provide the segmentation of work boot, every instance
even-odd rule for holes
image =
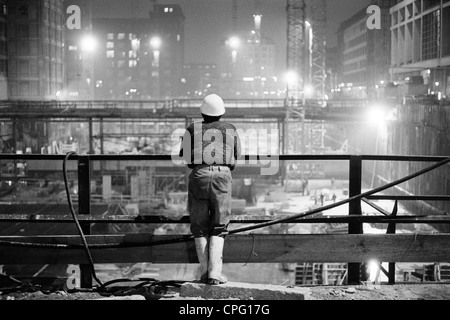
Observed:
[[[208,284],[214,285],[223,284],[227,282],[227,278],[222,275],[223,253],[224,242],[224,238],[216,236],[211,236],[210,239],[209,253],[208,278]]]
[[[195,244],[197,256],[200,264],[200,271],[201,275],[200,282],[203,283],[207,283],[208,281],[208,269],[209,243],[209,239],[206,237],[201,237],[199,238],[195,238]]]

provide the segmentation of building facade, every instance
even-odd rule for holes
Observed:
[[[350,97],[361,98],[369,98],[376,97],[376,88],[389,82],[389,73],[391,54],[391,44],[389,28],[390,22],[389,8],[397,2],[393,0],[376,0],[371,3],[381,8],[381,29],[369,29],[367,26],[368,15],[365,8],[360,11],[350,18],[342,23],[337,33],[338,39],[338,57],[339,61],[338,76],[338,88],[335,88],[338,94]]]
[[[227,98],[279,98],[281,94],[280,90],[284,89],[280,84],[279,77],[276,66],[277,53],[277,49],[273,40],[261,34],[262,15],[254,15],[255,26],[247,35],[240,37],[235,36],[227,39],[222,39],[217,56],[218,56],[218,72],[220,93]]]
[[[149,19],[141,19],[137,20],[125,19],[94,19],[93,24],[93,33],[95,36],[96,46],[96,50],[91,53],[94,57],[94,81],[92,84],[95,88],[95,98],[104,100],[147,99],[156,97],[156,89],[152,80],[152,53],[150,47],[150,37],[151,27]]]
[[[197,98],[202,97],[210,93],[217,92],[218,89],[217,84],[218,75],[217,74],[217,68],[215,64],[203,63],[193,63],[184,65],[184,77],[182,78],[182,82],[184,85],[183,91],[186,97]]]
[[[8,59],[7,44],[7,11],[8,13],[7,7],[6,0],[1,0],[0,3],[0,100],[4,100],[8,99],[8,91],[7,70]]]
[[[64,83],[63,62],[64,58],[63,51],[63,35],[64,21],[63,5],[61,0],[7,0],[8,12],[7,18],[8,22],[8,91],[9,99],[56,99],[61,95]]]
[[[151,43],[152,51],[159,54],[159,62],[155,65],[156,69],[152,77],[158,82],[158,93],[159,99],[164,99],[172,97],[178,97],[183,95],[183,85],[182,81],[183,75],[183,70],[185,62],[185,37],[184,30],[185,18],[180,5],[160,4],[152,4],[150,15],[150,20],[152,24],[153,36],[159,38],[161,42],[160,47],[157,51]]]
[[[74,28],[72,29],[64,28],[64,35],[65,43],[64,47],[65,63],[65,85],[63,99],[68,100],[74,99],[85,100],[93,99],[94,95],[93,74],[93,62],[92,51],[96,50],[92,34],[92,12],[91,7],[92,1],[88,0],[64,0],[64,13],[71,6],[75,5],[79,8],[82,15],[80,29]],[[90,40],[93,43],[89,44]]]
[[[140,100],[145,99],[163,99],[180,96],[182,92],[182,85],[184,58],[184,17],[181,11],[181,7],[177,5],[153,5],[149,18],[132,19],[128,18],[107,18],[93,19],[92,36],[96,44],[96,49],[91,52],[94,62],[94,79],[93,84],[96,99]]]
[[[414,78],[422,78],[424,84],[428,86],[428,93],[448,97],[450,93],[450,0],[405,0],[399,2],[390,9],[391,18],[392,50],[392,80],[401,83],[407,82]]]

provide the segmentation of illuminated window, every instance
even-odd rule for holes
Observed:
[[[125,33],[120,33],[117,35],[117,39],[120,40],[124,40],[125,38]]]
[[[129,60],[129,68],[135,68],[137,65],[137,60]]]
[[[107,50],[106,55],[107,58],[114,58],[114,50]]]
[[[106,48],[109,49],[114,49],[114,42],[107,42],[106,44]]]
[[[114,33],[108,33],[107,36],[107,40],[114,40]]]

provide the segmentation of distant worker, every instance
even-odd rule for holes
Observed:
[[[309,195],[308,187],[309,183],[308,179],[306,177],[303,181],[302,179],[302,194],[304,197],[305,193],[307,195]]]
[[[336,194],[334,192],[332,198],[333,203],[335,203],[337,198]]]
[[[226,283],[227,279],[222,273],[223,249],[231,214],[232,179],[231,171],[235,169],[236,161],[240,156],[240,142],[235,126],[225,121],[219,121],[226,111],[223,100],[217,95],[213,94],[205,97],[201,106],[201,112],[204,122],[197,122],[192,124],[187,128],[183,138],[180,154],[186,161],[192,171],[189,176],[188,199],[188,210],[191,222],[191,231],[194,237],[197,256],[200,263],[201,277],[200,282],[215,285]]]

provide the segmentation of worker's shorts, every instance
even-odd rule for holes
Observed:
[[[188,210],[191,222],[191,231],[195,238],[201,237],[220,236],[225,236],[227,232],[227,228],[230,220],[231,210],[232,180],[231,172],[230,168],[223,166],[207,166],[192,170],[189,178],[188,205]]]

